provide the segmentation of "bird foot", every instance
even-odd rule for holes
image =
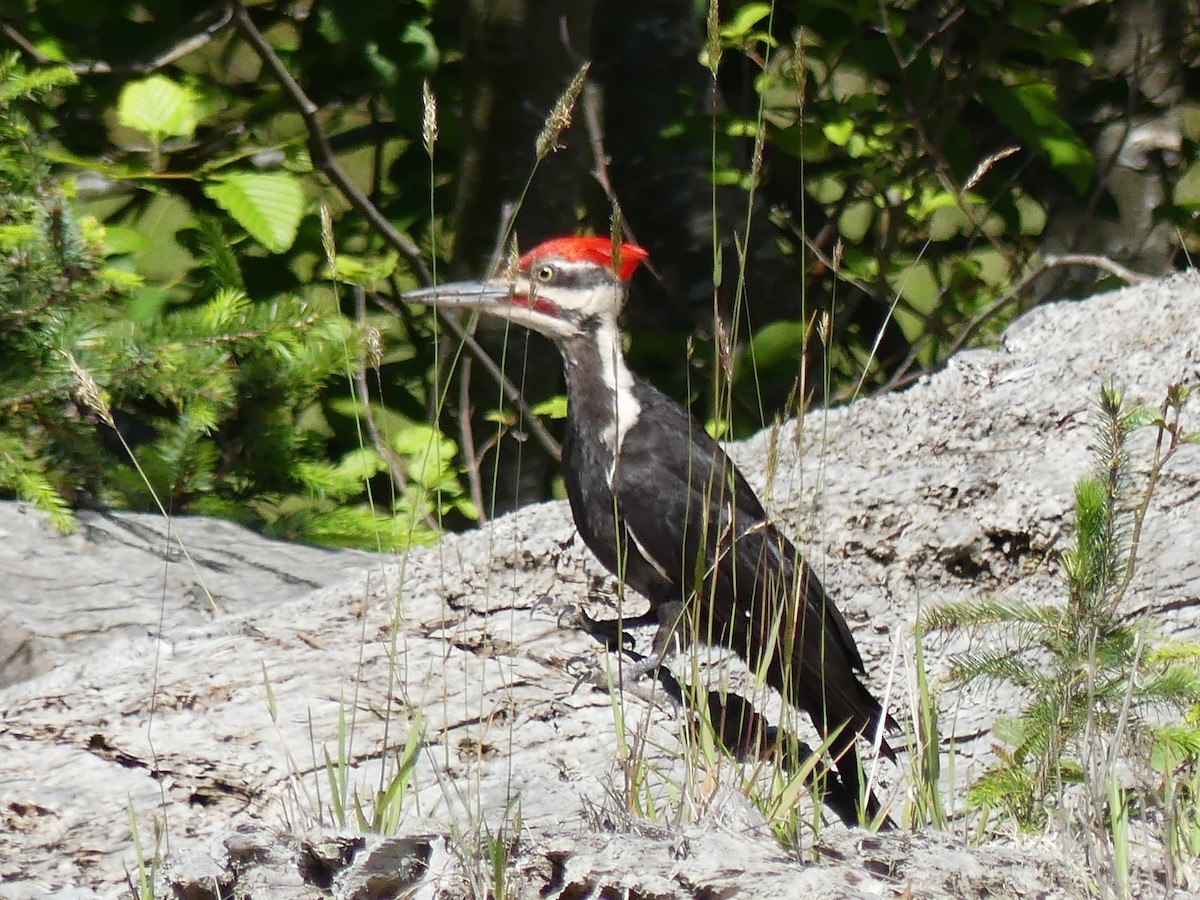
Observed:
[[[580,655],[567,660],[566,668],[576,679],[571,691],[575,693],[584,683],[607,690],[617,689],[623,694],[635,696],[649,704],[662,707],[665,699],[668,707],[674,709],[680,706],[682,699],[676,685],[672,690],[674,685],[668,670],[661,668],[661,659],[650,657],[639,658],[632,663],[620,667],[618,675],[614,680],[611,668],[590,655]],[[647,675],[654,675],[654,680],[648,682],[641,680]]]
[[[611,652],[633,653],[635,644],[634,636],[630,632],[630,628],[658,621],[655,617],[649,614],[631,618],[599,619],[588,614],[583,606],[576,604],[569,604],[559,612],[557,621],[560,628],[584,631],[604,645]]]
[[[655,653],[651,655],[635,660],[628,664],[619,665],[618,670],[620,674],[618,683],[622,689],[633,686],[645,676],[655,674],[663,664],[663,654]]]

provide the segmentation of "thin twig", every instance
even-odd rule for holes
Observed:
[[[608,174],[608,160],[603,141],[603,130],[601,122],[599,89],[590,83],[585,88],[583,96],[583,118],[595,165],[593,175],[611,203],[615,200],[615,192]]]
[[[985,324],[1026,291],[1033,282],[1053,268],[1077,265],[1092,266],[1103,270],[1131,284],[1143,283],[1153,277],[1133,271],[1106,257],[1086,254],[1045,255],[1038,265],[1021,277],[1015,285],[973,317],[945,351],[944,358],[948,359],[965,347],[977,334]],[[905,373],[915,356],[918,348],[914,347],[905,361],[887,382],[874,393],[880,394],[904,388],[929,372],[927,368]]]
[[[561,461],[561,446],[532,412],[520,391],[482,347],[455,318],[444,310],[434,308],[438,318],[467,349],[475,360],[479,362],[502,389],[505,399],[516,407],[541,447],[556,461]],[[400,316],[400,310],[394,303],[376,293],[371,296],[378,306],[394,315]]]
[[[49,57],[45,56],[37,47],[32,44],[19,32],[6,21],[0,21],[0,31],[21,50],[35,61],[38,65],[48,65],[52,63]]]
[[[65,68],[78,75],[101,74],[128,75],[148,75],[203,47],[231,22],[232,15],[230,9],[218,5],[197,15],[192,21],[200,29],[191,31],[184,37],[163,51],[146,60],[114,65],[102,60],[67,64]],[[40,65],[60,65],[57,61],[48,57],[19,32],[9,22],[0,22],[0,32]]]
[[[367,432],[376,451],[386,464],[394,484],[403,495],[408,493],[408,483],[400,460],[383,437],[374,418],[367,380],[367,363],[365,355],[361,351],[358,355],[354,381]],[[356,314],[360,330],[366,332],[366,296],[363,287],[356,287],[355,294]],[[436,532],[441,532],[441,525],[432,513],[426,512],[423,517],[427,525]]]
[[[237,27],[298,109],[308,131],[310,155],[315,166],[324,173],[358,213],[368,220],[372,227],[402,256],[424,284],[432,284],[432,276],[416,243],[410,237],[396,229],[392,224],[352,181],[338,162],[318,116],[319,108],[304,92],[288,71],[274,49],[254,24],[241,0],[230,0],[230,10]]]
[[[1090,254],[1062,254],[1043,256],[1043,269],[1055,267],[1077,265],[1090,266],[1101,269],[1131,284],[1138,284],[1151,280],[1153,276],[1138,273],[1107,257]]]
[[[1094,255],[1080,254],[1046,255],[1036,267],[1028,272],[1008,291],[990,304],[970,321],[949,349],[947,356],[952,355],[972,339],[981,327],[1007,305],[1024,293],[1035,280],[1052,268],[1075,265],[1087,265],[1099,268],[1132,284],[1142,283],[1150,277],[1132,271],[1108,258]]]
[[[475,449],[473,433],[471,425],[470,376],[472,359],[468,356],[463,362],[459,378],[459,400],[458,421],[461,444],[461,450],[466,466],[466,472],[472,500],[476,506],[480,524],[486,523],[488,518],[483,495],[480,471],[480,458]]]
[[[595,165],[592,174],[603,191],[611,209],[620,210],[620,204],[608,173],[608,158],[604,145],[603,129],[601,118],[599,90],[589,83],[584,89],[582,97],[583,119]],[[637,239],[625,216],[620,216],[620,229],[623,240],[637,245]],[[655,267],[652,260],[648,260],[642,265],[661,284],[665,283],[662,275]]]

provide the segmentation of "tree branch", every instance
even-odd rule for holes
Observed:
[[[184,37],[161,52],[146,60],[114,65],[102,60],[69,64],[65,67],[76,74],[148,75],[199,49],[208,43],[231,22],[232,11],[221,3],[195,16],[191,24],[199,29],[190,31]],[[39,65],[60,65],[54,60],[49,58],[30,42],[8,22],[0,22],[0,32]]]
[[[316,168],[325,174],[351,205],[406,261],[425,285],[432,284],[432,276],[416,243],[407,235],[397,230],[392,224],[352,181],[338,162],[318,116],[319,109],[289,73],[274,49],[254,24],[241,0],[230,0],[230,12],[238,29],[298,109],[308,131],[310,155]]]
[[[470,416],[471,408],[469,392],[470,380],[470,365],[473,359],[469,357],[464,360],[459,382],[460,387],[458,421],[462,451],[466,465],[468,482],[472,499],[476,506],[480,523],[487,523],[488,513],[484,501],[480,471],[479,455],[475,448]]]
[[[1045,255],[1039,264],[1026,273],[1008,290],[973,317],[950,345],[944,355],[947,360],[966,346],[987,322],[1020,297],[1035,280],[1054,268],[1073,266],[1091,266],[1102,270],[1130,284],[1143,283],[1152,277],[1134,271],[1107,257],[1088,254]],[[905,372],[906,366],[902,366],[887,383],[876,392],[880,394],[903,388],[930,371],[923,368],[914,372]]]
[[[561,461],[561,445],[548,431],[537,416],[533,414],[520,391],[482,347],[455,318],[444,311],[434,308],[439,320],[485,369],[500,387],[506,400],[518,408],[524,422],[543,449],[556,461]],[[400,317],[400,310],[394,303],[377,294],[373,294],[372,298],[383,310]]]
[[[346,199],[407,262],[423,284],[432,285],[433,278],[416,243],[408,236],[398,231],[380,211],[350,179],[337,161],[328,138],[318,117],[318,108],[292,77],[270,44],[254,24],[241,0],[230,0],[230,8],[235,24],[299,110],[309,135],[310,153],[314,163],[330,180]],[[507,399],[519,408],[528,421],[531,431],[545,450],[556,460],[561,459],[561,447],[536,416],[531,413],[520,393],[478,343],[450,316],[439,310],[438,317],[464,345],[497,382]],[[372,298],[383,308],[398,315],[396,307],[374,293]]]

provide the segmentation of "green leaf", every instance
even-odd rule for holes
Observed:
[[[726,436],[729,430],[729,421],[722,419],[708,419],[705,424],[705,431],[715,440],[720,440]]]
[[[1051,85],[1041,82],[1030,82],[1025,84],[1011,85],[990,84],[981,88],[982,98],[1001,122],[1013,131],[1020,139],[1041,149],[1046,155],[1052,167],[1061,171],[1071,185],[1080,195],[1084,194],[1092,178],[1093,156],[1081,139],[1058,112],[1056,93]]]
[[[194,132],[200,113],[195,93],[190,88],[180,85],[160,73],[139,81],[130,82],[122,89],[118,102],[117,117],[120,124],[147,134],[157,145],[166,137],[190,137]]]
[[[143,234],[134,228],[120,225],[105,225],[100,227],[99,239],[103,241],[103,253],[109,256],[126,254],[145,251],[151,248],[151,241]],[[86,222],[80,222],[82,227]]]
[[[405,27],[400,37],[401,42],[417,50],[418,57],[412,65],[419,71],[432,71],[438,63],[439,55],[436,38],[428,29],[414,22],[409,22]]]
[[[408,457],[425,456],[431,449],[438,458],[447,461],[451,460],[457,451],[456,443],[444,435],[437,429],[425,423],[414,423],[402,431],[392,436],[392,447],[398,454]]]
[[[945,190],[926,185],[921,191],[916,203],[912,204],[911,215],[918,220],[922,221],[935,211],[942,209],[956,207],[959,201],[956,195]]]
[[[1122,419],[1122,425],[1127,429],[1132,430],[1156,424],[1161,421],[1161,417],[1157,409],[1141,405],[1137,405],[1128,409]]]
[[[517,418],[515,414],[511,409],[502,408],[487,411],[483,416],[484,421],[494,422],[507,427],[511,427],[516,424]]]
[[[300,181],[292,175],[284,173],[237,173],[213,178],[204,187],[204,192],[235,219],[245,230],[271,252],[281,253],[290,248],[295,239],[304,210],[304,196]]]
[[[556,420],[561,419],[565,419],[567,415],[567,396],[559,394],[547,399],[532,406],[531,411],[534,415],[541,416],[545,416]]]
[[[754,364],[761,369],[766,369],[789,362],[799,371],[807,330],[804,322],[795,320],[779,320],[758,328],[751,339],[751,348]]]
[[[752,2],[744,5],[735,13],[731,21],[720,29],[720,36],[737,41],[746,37],[754,26],[771,13],[771,4],[759,2]]]
[[[335,257],[334,272],[337,281],[361,286],[369,290],[374,290],[394,273],[398,262],[398,254],[393,251],[389,251],[381,257],[358,256],[339,254]]]
[[[854,123],[852,119],[847,118],[839,121],[826,123],[822,127],[822,132],[829,141],[838,146],[846,146],[850,139],[854,131]]]

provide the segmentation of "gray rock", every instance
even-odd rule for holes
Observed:
[[[0,616],[6,627],[0,637],[0,687],[53,668],[54,662],[92,652],[109,641],[159,636],[166,641],[188,629],[211,624],[227,611],[245,615],[289,597],[342,581],[350,572],[371,566],[371,555],[357,551],[325,549],[270,540],[224,520],[176,517],[169,531],[163,518],[147,514],[80,511],[78,533],[63,538],[39,515],[21,504],[0,502]]]
[[[577,542],[565,503],[523,509],[482,529],[397,558],[318,550],[268,541],[224,522],[174,519],[190,564],[154,516],[84,514],[81,534],[63,539],[15,504],[0,504],[0,606],[4,689],[0,690],[0,898],[123,895],[138,864],[129,822],[136,820],[145,859],[160,858],[159,897],[482,897],[499,858],[510,896],[799,897],[1084,897],[1092,890],[1084,852],[1070,837],[994,839],[979,847],[948,833],[870,835],[829,821],[785,852],[740,790],[753,769],[688,757],[679,738],[684,715],[640,689],[617,696],[577,677],[581,664],[618,664],[570,624],[569,608],[611,605],[615,585]],[[992,594],[1051,603],[1062,598],[1056,555],[1066,545],[1074,482],[1089,468],[1087,412],[1102,379],[1116,378],[1135,396],[1156,405],[1170,381],[1200,381],[1200,280],[1188,274],[1079,302],[1038,308],[1013,326],[995,349],[971,351],[906,392],[812,414],[731,448],[784,526],[802,542],[857,634],[873,685],[905,719],[917,605]],[[1130,608],[1144,608],[1163,635],[1196,639],[1200,583],[1200,450],[1187,448],[1170,464],[1147,522]],[[954,793],[992,759],[988,727],[1012,697],[945,692],[943,726],[957,736]],[[413,731],[422,737],[407,778],[394,793],[395,839],[359,834],[355,809],[370,815]],[[885,794],[902,807],[906,772],[903,762],[879,770]],[[930,644],[926,655],[934,673],[944,672],[949,649]],[[754,686],[723,663],[715,670],[751,691]],[[1153,878],[1156,856],[1139,863],[1138,878]]]

